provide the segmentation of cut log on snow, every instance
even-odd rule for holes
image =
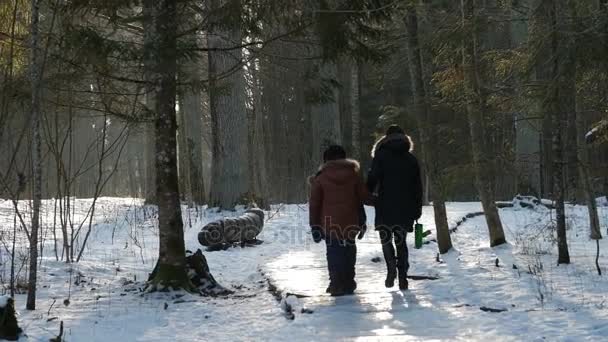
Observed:
[[[242,243],[254,241],[261,232],[264,224],[264,212],[260,209],[251,209],[246,211],[243,215],[233,218],[227,218],[209,223],[198,233],[198,239],[201,245],[213,248],[227,244]]]
[[[0,296],[0,339],[12,341],[18,340],[23,330],[18,326],[18,324],[14,307],[14,302],[12,298],[8,296]]]

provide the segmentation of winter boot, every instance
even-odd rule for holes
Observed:
[[[387,262],[387,275],[385,281],[385,287],[388,288],[392,288],[394,285],[395,279],[397,276],[397,271],[395,262],[394,261],[391,263]]]
[[[387,268],[387,274],[385,282],[385,287],[392,288],[394,285],[395,278],[397,277],[397,263],[395,251],[395,248],[392,241],[392,232],[384,230],[380,231],[380,236],[382,244],[382,249]]]
[[[336,284],[330,283],[330,284],[326,290],[326,293],[328,293],[332,296],[341,296],[345,294],[345,290],[340,286]]]
[[[349,285],[345,286],[344,290],[345,294],[349,295],[353,294],[357,287],[357,285],[356,281],[352,280]]]
[[[335,297],[343,296],[346,294],[347,294],[344,289],[340,288],[330,288],[330,296]]]
[[[394,285],[395,280],[397,276],[397,265],[396,260],[394,256],[394,249],[390,248],[390,250],[386,251],[387,248],[383,248],[385,249],[385,257],[387,268],[387,275],[385,281],[385,287],[388,288],[392,288]]]
[[[400,274],[399,279],[399,289],[402,290],[408,290],[408,283],[407,276],[401,276]]]

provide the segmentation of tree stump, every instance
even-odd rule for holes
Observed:
[[[260,209],[248,209],[243,215],[235,218],[227,218],[209,223],[198,233],[198,239],[201,245],[214,249],[224,245],[254,241],[261,232],[264,225],[264,212]]]
[[[0,296],[0,338],[5,340],[14,341],[18,340],[23,330],[18,326],[18,324],[14,307],[14,301],[11,297],[7,296]]]
[[[186,251],[186,255],[187,275],[195,291],[205,296],[217,296],[231,294],[232,292],[219,284],[211,274],[207,261],[201,250],[199,248],[194,254],[190,251]],[[158,269],[158,263],[152,272],[149,276],[149,281],[154,278]]]

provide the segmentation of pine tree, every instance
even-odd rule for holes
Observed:
[[[176,78],[177,74],[177,0],[145,0],[144,5],[144,13],[149,16],[153,23],[149,46],[147,45],[150,63],[146,65],[149,75],[148,79],[153,83],[153,93],[155,117],[156,183],[156,198],[158,205],[159,235],[159,256],[157,266],[157,271],[150,281],[151,290],[176,289],[184,289],[191,290],[192,286],[186,270],[185,248],[177,169],[177,145],[176,136],[177,132],[176,111],[175,107],[177,92]]]

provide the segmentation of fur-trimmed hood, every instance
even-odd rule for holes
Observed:
[[[381,148],[387,148],[393,150],[400,151],[413,152],[414,148],[414,144],[410,136],[405,134],[389,134],[391,135],[386,135],[379,139],[373,146],[371,153],[372,159]]]
[[[358,161],[351,159],[340,159],[336,160],[332,160],[324,163],[320,165],[315,175],[308,177],[308,183],[311,184],[315,177],[319,176],[322,172],[328,169],[336,169],[338,170],[343,169],[347,170],[350,169],[354,170],[354,172],[358,174],[360,171],[360,165]]]
[[[360,165],[358,161],[351,159],[346,158],[348,159],[343,159],[333,160],[326,162],[319,167],[318,172],[320,172],[327,168],[332,167],[336,167],[353,168],[358,173],[360,169]]]

